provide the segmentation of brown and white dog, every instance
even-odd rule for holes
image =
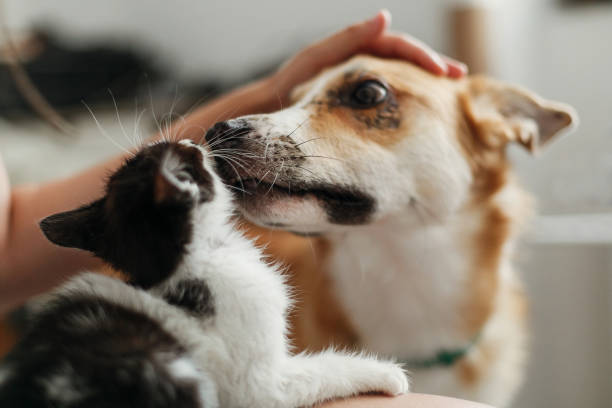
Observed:
[[[269,230],[251,228],[273,256],[288,263],[299,304],[292,318],[297,348],[319,350],[332,344],[342,347],[359,348],[404,360],[413,374],[413,390],[455,396],[502,406],[507,405],[521,381],[526,354],[526,304],[521,284],[512,266],[512,252],[518,231],[530,213],[531,201],[513,177],[505,151],[510,142],[518,142],[533,152],[575,121],[571,107],[546,101],[522,89],[485,78],[469,77],[458,81],[434,76],[406,62],[359,56],[324,72],[293,92],[293,106],[274,113],[246,116],[217,124],[207,135],[208,143],[217,154],[217,165],[226,182],[236,188],[236,196],[244,218]]]

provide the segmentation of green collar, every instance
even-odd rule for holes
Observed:
[[[424,369],[438,367],[448,367],[453,365],[462,358],[477,344],[481,337],[479,332],[466,347],[449,350],[441,349],[433,356],[428,358],[403,360],[401,362],[409,369]]]

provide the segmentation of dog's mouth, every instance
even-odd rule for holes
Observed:
[[[325,210],[328,219],[332,224],[351,225],[367,223],[375,208],[375,201],[371,196],[355,188],[330,184],[319,183],[289,182],[278,180],[270,181],[252,177],[232,181],[231,185],[240,205],[247,211],[255,209],[259,212],[265,212],[272,204],[284,201],[303,201],[305,206],[309,202],[314,202]]]

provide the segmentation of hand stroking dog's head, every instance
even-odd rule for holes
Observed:
[[[519,143],[534,152],[575,121],[573,110],[568,106],[543,100],[525,90],[482,77],[469,77],[459,80],[436,77],[406,62],[359,56],[325,72],[293,91],[293,106],[271,114],[252,115],[218,123],[206,135],[207,141],[217,156],[217,165],[226,183],[236,188],[236,195],[243,214],[251,221],[264,226],[282,228],[301,233],[320,233],[345,226],[372,223],[382,219],[397,216],[416,222],[439,222],[475,200],[494,193],[502,187],[506,167],[505,148],[511,142]]]

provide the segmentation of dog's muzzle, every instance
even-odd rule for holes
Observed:
[[[253,127],[249,126],[246,121],[238,119],[219,122],[207,131],[205,138],[209,148],[214,156],[218,174],[226,183],[231,184],[245,176],[242,170],[258,167],[258,163],[254,162],[250,156],[248,159],[242,157],[238,159],[240,165],[237,165],[232,157],[237,155],[242,156],[253,149],[252,143],[249,139],[254,132]]]
[[[244,141],[254,129],[243,120],[230,120],[216,123],[214,126],[207,131],[205,138],[209,146],[212,150],[229,149],[234,149],[239,148],[244,145]]]

